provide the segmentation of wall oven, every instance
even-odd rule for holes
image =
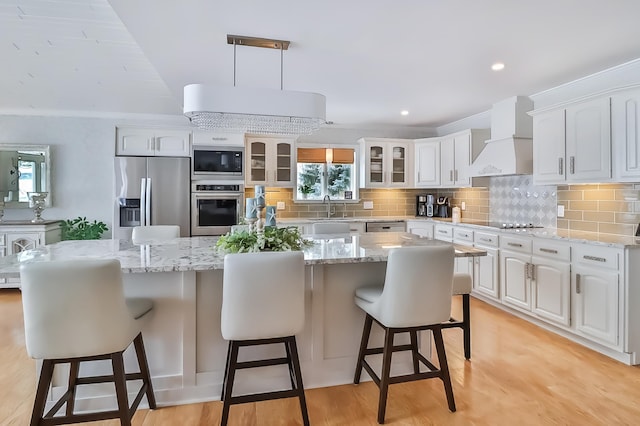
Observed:
[[[191,236],[211,236],[222,235],[230,231],[232,225],[237,225],[241,214],[244,202],[244,188],[242,184],[226,183],[221,183],[218,181],[192,181],[191,206],[192,217],[191,220]]]
[[[215,179],[240,181],[244,180],[243,168],[244,152],[244,148],[235,146],[214,146],[194,145],[192,148],[192,179]]]

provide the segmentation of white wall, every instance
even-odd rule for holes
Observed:
[[[92,118],[41,116],[0,116],[0,143],[9,144],[51,145],[51,195],[53,205],[44,211],[43,219],[70,219],[82,216],[91,221],[96,220],[105,222],[112,229],[114,181],[115,131],[116,125],[141,125],[158,126],[164,123],[159,120],[111,119]],[[34,213],[29,209],[7,209],[4,216],[5,220],[31,219]]]

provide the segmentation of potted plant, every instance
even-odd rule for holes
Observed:
[[[262,233],[248,230],[241,230],[221,236],[216,243],[216,248],[221,254],[232,253],[241,253],[267,251],[297,251],[313,245],[312,242],[303,238],[298,228],[293,226],[280,228],[273,226],[266,226]]]
[[[109,229],[104,222],[94,220],[93,222],[89,222],[85,217],[78,217],[78,218],[66,220],[62,222],[61,227],[62,234],[61,237],[62,240],[89,240],[100,239],[103,233]]]
[[[297,187],[302,195],[302,197],[306,199],[309,194],[314,194],[315,190],[313,185],[305,184],[301,184]]]

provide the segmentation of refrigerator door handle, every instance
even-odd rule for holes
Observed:
[[[145,216],[146,209],[146,187],[147,189],[146,183],[147,179],[145,178],[141,178],[140,201],[140,225],[142,226],[146,226],[146,221],[145,223],[146,215]]]
[[[147,226],[151,225],[151,190],[152,192],[151,183],[151,178],[146,178],[147,181],[145,197],[146,198],[145,203],[145,225]]]

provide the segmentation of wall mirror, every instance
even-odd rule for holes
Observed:
[[[28,192],[48,192],[45,205],[51,206],[52,191],[50,173],[50,147],[46,145],[18,145],[0,144],[0,201],[4,200],[6,208],[29,208]]]

